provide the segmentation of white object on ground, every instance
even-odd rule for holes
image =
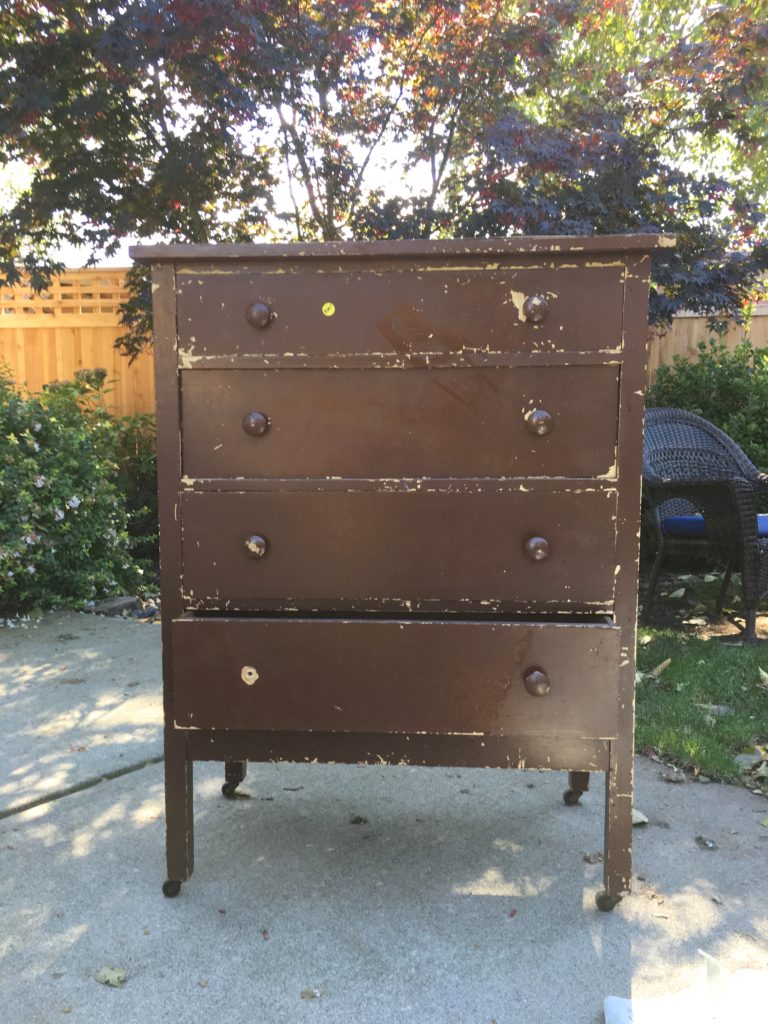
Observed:
[[[655,998],[631,999],[609,996],[604,1001],[605,1024],[742,1024],[751,1019],[768,1004],[768,972],[745,969],[730,973],[713,958],[699,949],[706,961],[704,974],[697,984],[681,992]]]

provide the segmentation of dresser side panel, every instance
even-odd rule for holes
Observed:
[[[178,514],[178,494],[181,469],[181,435],[176,323],[175,270],[174,265],[162,263],[152,266],[153,328],[157,403],[156,412],[159,533],[160,547],[160,582],[162,614],[164,701],[166,720],[171,719],[172,685],[170,621],[182,612],[181,585],[182,560],[180,518]]]

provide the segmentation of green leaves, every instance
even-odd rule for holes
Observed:
[[[32,608],[77,604],[123,589],[135,592],[142,573],[132,554],[122,474],[138,462],[121,442],[124,432],[103,408],[104,371],[81,371],[77,381],[51,384],[39,397],[19,391],[5,373],[0,373],[0,616],[14,616]]]
[[[599,0],[450,0],[66,0],[0,0],[0,162],[26,165],[32,174],[0,217],[0,277],[42,285],[55,269],[55,254],[62,243],[83,244],[87,253],[115,252],[122,237],[191,242],[244,241],[256,238],[319,239],[666,230],[678,234],[679,246],[654,258],[651,318],[664,320],[681,307],[739,316],[756,278],[768,265],[768,249],[761,238],[768,171],[760,146],[768,128],[767,0],[735,0],[721,10],[675,0],[640,0],[636,4]],[[133,354],[148,338],[137,282],[136,301],[127,312],[125,348]]]
[[[768,469],[768,423],[765,412],[768,407],[768,350],[755,349],[747,342],[741,343],[731,352],[722,340],[710,338],[708,342],[700,342],[698,362],[691,362],[676,356],[672,366],[659,366],[653,386],[648,390],[647,399],[649,405],[680,407],[697,413],[719,426],[740,445],[751,460],[760,468]]]

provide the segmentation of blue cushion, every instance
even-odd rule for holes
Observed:
[[[687,516],[674,516],[665,518],[662,522],[662,529],[665,535],[683,538],[706,537],[706,526],[703,516],[696,514]],[[757,515],[758,523],[758,536],[763,537],[768,537],[768,514],[761,514]]]

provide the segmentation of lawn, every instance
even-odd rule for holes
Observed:
[[[699,576],[682,575],[665,579],[655,603],[651,627],[638,630],[636,750],[654,755],[712,781],[741,782],[768,794],[768,641],[754,646],[740,644],[730,617],[739,612],[738,590],[733,587],[723,620],[714,620],[710,614],[719,582],[711,575]],[[758,621],[758,635],[768,633],[768,617]]]

